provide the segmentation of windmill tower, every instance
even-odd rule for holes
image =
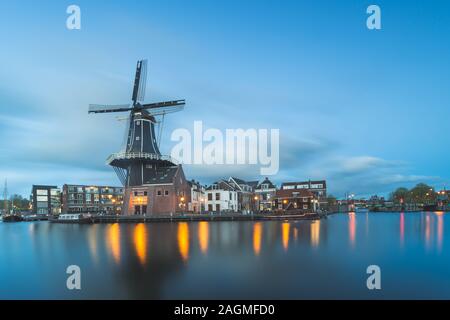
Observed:
[[[90,104],[88,113],[100,113],[129,112],[125,143],[122,150],[109,156],[106,163],[113,167],[119,179],[125,187],[125,196],[122,214],[144,214],[151,213],[148,209],[148,192],[144,186],[150,185],[164,173],[168,173],[169,169],[178,167],[174,161],[168,156],[162,155],[159,149],[157,138],[155,131],[156,117],[160,116],[164,118],[166,114],[182,110],[185,104],[185,100],[177,100],[143,104],[145,95],[147,64],[147,60],[139,60],[137,64],[131,104],[115,105],[104,105]]]

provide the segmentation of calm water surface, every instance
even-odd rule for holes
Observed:
[[[62,299],[97,298],[191,299],[198,298],[285,298],[289,299],[306,298],[427,298],[450,299],[450,213],[372,213],[338,214],[321,221],[259,222],[225,222],[69,225],[42,222],[18,223],[0,223],[0,298]],[[382,291],[369,291],[366,287],[366,267],[372,264],[380,265],[382,277]],[[74,264],[80,266],[82,279],[80,292],[66,290],[66,267]]]

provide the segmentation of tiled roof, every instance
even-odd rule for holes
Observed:
[[[260,189],[263,187],[260,187],[264,184],[268,184],[270,189],[276,188],[276,186],[266,177],[256,188],[256,189]]]
[[[174,178],[178,170],[178,166],[172,166],[170,167],[162,167],[158,168],[154,171],[152,171],[152,176],[145,181],[145,184],[162,184],[173,183]]]

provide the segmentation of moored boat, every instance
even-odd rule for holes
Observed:
[[[93,223],[93,219],[91,215],[87,214],[78,213],[76,214],[61,214],[58,216],[56,216],[49,218],[49,221],[55,223]]]
[[[4,214],[2,217],[2,221],[5,222],[19,222],[23,221],[23,217],[21,215],[17,214]]]

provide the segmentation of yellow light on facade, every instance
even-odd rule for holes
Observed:
[[[183,198],[182,196],[180,200],[183,202],[185,200],[184,196]]]
[[[289,201],[285,199],[284,201],[283,199],[283,204],[287,204],[288,202]]]
[[[258,200],[258,196],[255,196],[254,199],[256,202]]]

